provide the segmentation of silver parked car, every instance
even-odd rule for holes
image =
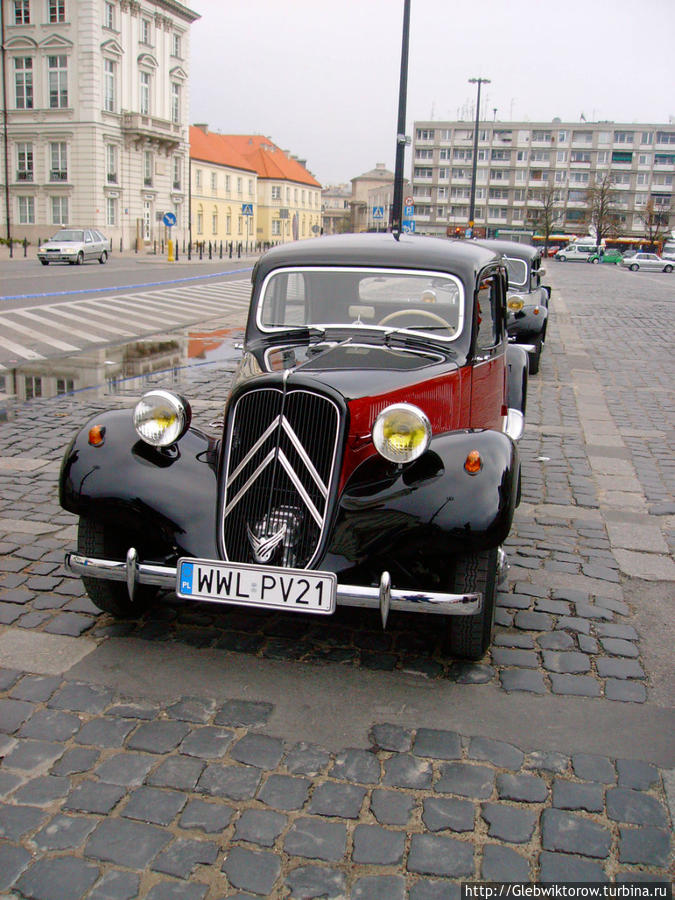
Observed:
[[[631,271],[645,270],[646,271],[653,271],[672,272],[675,266],[675,262],[671,260],[665,259],[654,253],[638,252],[630,256],[622,258],[620,265],[627,268]]]
[[[95,260],[104,265],[109,255],[109,241],[96,229],[65,228],[60,230],[45,243],[38,248],[37,257],[43,265],[47,265],[51,262],[67,262],[72,265],[80,265],[89,260]]]

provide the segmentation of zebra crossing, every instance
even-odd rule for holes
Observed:
[[[185,284],[154,290],[122,293],[100,297],[59,302],[0,311],[0,371],[31,361],[37,361],[65,353],[75,354],[89,346],[104,345],[185,326],[241,310],[242,320],[249,304],[251,284],[247,278],[213,283]]]

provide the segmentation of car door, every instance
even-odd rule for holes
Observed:
[[[84,256],[85,260],[95,258],[95,250],[94,239],[91,230],[85,230],[84,235]]]
[[[500,429],[505,411],[505,340],[504,336],[505,304],[502,280],[496,272],[480,278],[475,300],[475,316],[474,320],[475,338],[472,369],[471,404],[471,418],[470,427]]]

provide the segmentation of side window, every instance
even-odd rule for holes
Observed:
[[[492,275],[481,280],[477,294],[478,316],[477,351],[494,348],[500,341],[500,301],[501,295],[498,276]]]

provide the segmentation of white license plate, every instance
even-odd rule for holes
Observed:
[[[331,614],[335,611],[337,580],[335,573],[319,572],[278,567],[272,567],[187,558],[178,561],[176,593],[181,598],[320,614]]]

